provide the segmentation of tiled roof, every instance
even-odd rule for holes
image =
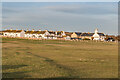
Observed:
[[[97,33],[101,36],[105,36],[104,33]]]
[[[94,33],[82,33],[81,36],[93,36]]]
[[[25,35],[26,34],[43,34],[47,31],[26,31]]]
[[[61,35],[63,33],[61,32],[57,32],[57,35]]]
[[[83,33],[80,32],[74,32],[79,36]]]
[[[93,36],[95,34],[93,33],[82,33],[81,36]],[[98,33],[99,36],[105,36],[104,33]]]
[[[23,30],[6,30],[1,32],[9,32],[18,33],[22,31]]]
[[[55,34],[55,32],[53,31],[47,31],[51,34]]]
[[[71,36],[72,34],[72,32],[65,32],[66,36]]]

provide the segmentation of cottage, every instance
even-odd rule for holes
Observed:
[[[46,30],[44,34],[42,35],[44,35],[44,39],[57,39],[57,36],[56,36],[54,31],[50,31]]]
[[[27,30],[25,34],[25,37],[30,38],[35,38],[48,39],[57,39],[57,36],[56,36],[54,31],[50,31],[46,30],[44,31],[38,30],[40,31],[33,31],[35,30],[29,31]]]
[[[44,39],[48,39],[48,35],[49,35],[51,34],[47,31],[43,31],[39,30],[40,31],[33,31],[35,30],[29,31],[27,30],[25,34],[25,37],[30,38],[37,38]]]
[[[77,32],[73,32],[71,36],[71,38],[74,38],[79,39],[81,34],[83,33]]]
[[[43,33],[42,35],[42,33],[46,32],[44,31],[45,32],[41,31],[33,31],[35,30],[29,31],[27,30],[25,34],[25,37],[30,38],[42,38]]]
[[[3,36],[12,37],[25,37],[25,31],[23,30],[14,30],[10,29],[10,30],[1,31],[3,32]]]
[[[92,40],[92,37],[94,33],[88,33],[90,32],[86,33],[83,33],[79,36],[83,39],[87,39]]]
[[[71,38],[72,32],[64,32],[65,35],[62,37],[66,40],[71,40]]]
[[[50,39],[57,39],[57,33],[54,31],[48,31],[50,34]]]

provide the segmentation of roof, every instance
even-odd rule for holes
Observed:
[[[25,35],[26,34],[43,34],[47,31],[26,31]]]
[[[83,33],[80,32],[74,32],[79,36]]]
[[[82,33],[81,36],[93,36],[95,34],[93,33]],[[98,33],[99,36],[105,36],[104,33]]]
[[[66,36],[71,36],[72,34],[72,32],[65,32]]]
[[[5,30],[1,32],[7,32],[18,33],[22,31],[23,30]]]
[[[101,36],[105,36],[104,33],[97,33]]]
[[[94,33],[82,33],[81,36],[93,36]]]
[[[53,31],[47,31],[51,34],[55,34],[55,32]]]
[[[63,33],[59,31],[58,33],[57,31],[57,35],[61,35]]]

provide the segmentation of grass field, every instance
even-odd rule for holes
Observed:
[[[117,78],[118,76],[118,44],[114,42],[107,42],[79,41],[66,41],[60,40],[62,41],[56,40],[35,40],[17,39],[7,38],[3,38],[2,41],[2,60],[3,78]]]

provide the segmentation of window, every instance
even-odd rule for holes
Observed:
[[[17,33],[16,36],[17,38]]]

